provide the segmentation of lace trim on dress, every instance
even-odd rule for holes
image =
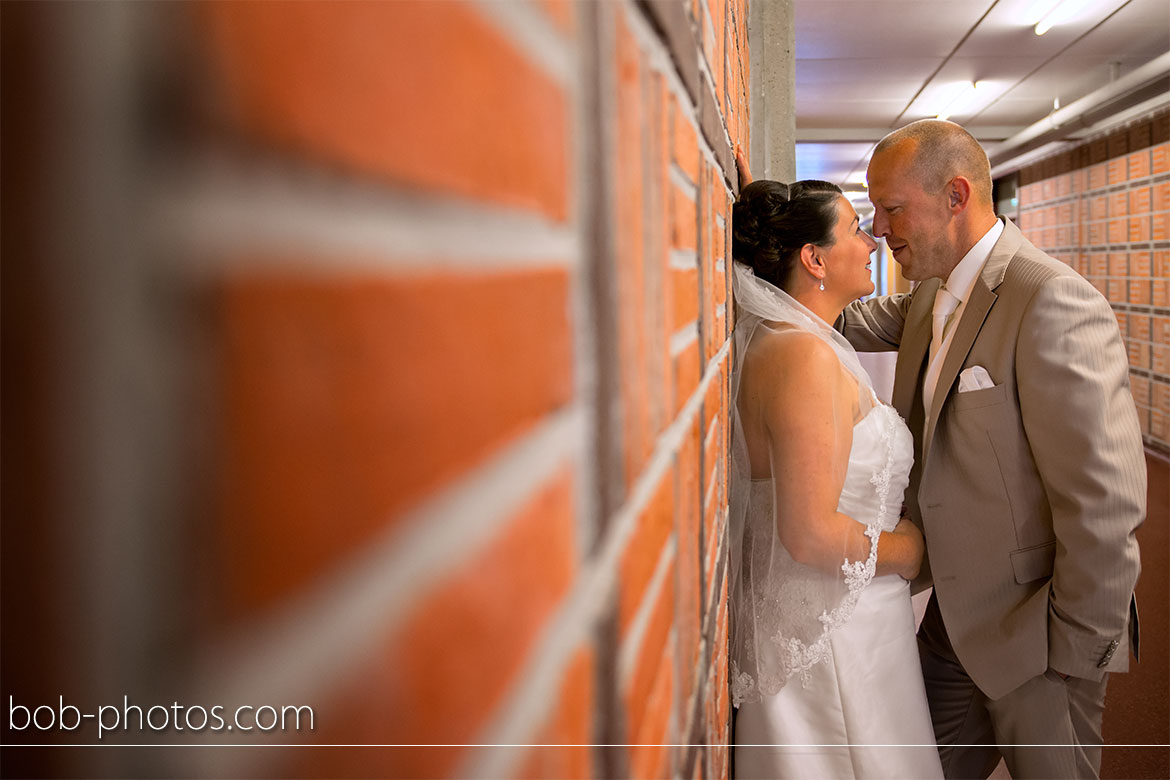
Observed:
[[[731,689],[733,706],[738,707],[746,701],[759,699],[760,694],[772,695],[779,691],[790,677],[800,676],[802,687],[807,687],[811,679],[811,669],[831,656],[830,633],[849,621],[863,590],[875,576],[879,537],[882,531],[882,522],[887,510],[894,456],[892,436],[893,421],[885,413],[880,420],[879,437],[886,455],[884,463],[873,471],[870,481],[874,486],[879,502],[879,510],[874,521],[866,526],[865,534],[871,541],[868,557],[863,561],[851,562],[846,558],[841,567],[848,591],[837,606],[819,616],[822,632],[813,643],[805,644],[797,638],[784,636],[782,631],[778,631],[769,638],[779,651],[778,658],[780,665],[779,675],[761,672],[758,687],[750,674],[741,671],[735,659],[731,663]],[[878,414],[884,407],[876,406],[869,413]]]

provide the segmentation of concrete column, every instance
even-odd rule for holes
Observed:
[[[751,79],[751,137],[750,160],[753,177],[792,182],[796,177],[795,148],[795,16],[793,0],[749,0],[748,27]]]

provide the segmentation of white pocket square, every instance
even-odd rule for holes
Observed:
[[[958,392],[962,393],[977,390],[991,388],[995,386],[987,371],[981,366],[976,365],[968,368],[962,371],[959,376],[959,383]]]

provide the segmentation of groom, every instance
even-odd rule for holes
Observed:
[[[869,195],[875,206],[874,233],[886,239],[906,278],[921,282],[912,293],[854,303],[837,325],[858,350],[898,350],[893,402],[914,433],[916,458],[906,499],[911,516],[924,532],[928,552],[914,590],[935,587],[918,635],[922,666],[944,773],[950,778],[987,777],[1003,755],[1013,779],[1096,777],[1100,766],[1101,727],[1107,672],[1127,670],[1130,648],[1137,653],[1137,617],[1131,598],[1140,567],[1135,531],[1144,518],[1146,482],[1142,442],[1128,382],[1128,358],[1110,305],[1087,281],[1028,242],[1015,225],[994,215],[988,157],[970,133],[950,122],[923,119],[893,132],[878,144],[868,169]]]

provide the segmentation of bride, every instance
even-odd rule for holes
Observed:
[[[908,581],[916,575],[924,552],[921,532],[899,513],[913,457],[911,434],[895,411],[879,402],[852,348],[830,326],[848,303],[873,291],[868,262],[876,242],[860,229],[857,214],[836,186],[822,182],[781,183],[763,180],[746,185],[733,209],[735,301],[738,309],[732,382],[733,412],[731,519],[731,679],[736,718],[734,764],[736,777],[841,778],[845,777],[936,778],[942,776],[920,670]]]

